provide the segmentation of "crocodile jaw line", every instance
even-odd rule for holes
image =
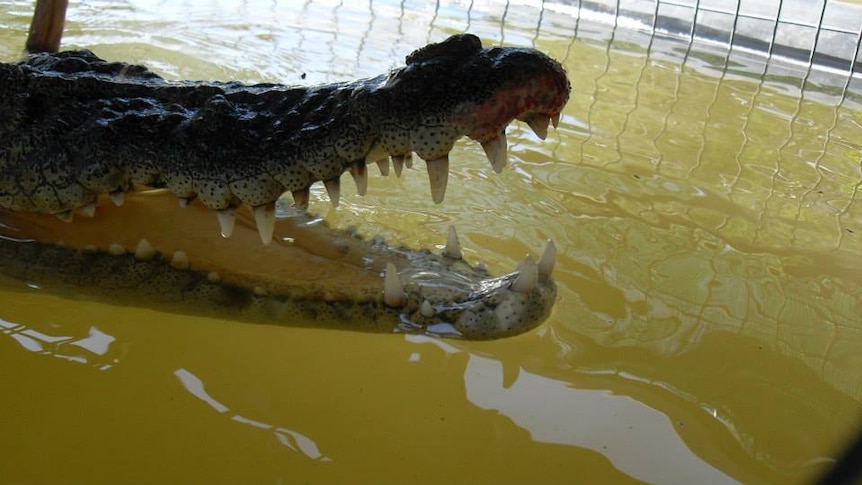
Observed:
[[[191,257],[191,268],[206,272],[215,271],[222,275],[223,281],[244,286],[266,288],[270,291],[314,296],[314,281],[328,281],[329,298],[372,299],[376,292],[373,288],[357,296],[356,286],[372,288],[380,279],[370,271],[363,271],[361,247],[348,245],[349,240],[330,240],[328,234],[319,234],[314,224],[293,225],[289,220],[276,220],[272,212],[273,243],[264,247],[254,226],[255,215],[238,210],[231,216],[234,225],[230,239],[217,237],[215,221],[205,216],[209,211],[197,202],[179,210],[171,195],[162,190],[129,193],[122,208],[103,202],[98,205],[97,218],[76,220],[75,224],[68,224],[51,217],[32,214],[2,212],[3,225],[16,228],[15,232],[3,231],[10,237],[59,244],[67,248],[83,250],[121,248],[128,253],[139,253],[145,260],[152,250],[139,250],[141,243],[170,258],[179,251]]]
[[[441,254],[392,248],[327,229],[323,221],[302,215],[274,220],[272,244],[262,246],[253,221],[256,215],[240,209],[233,214],[232,238],[212,243],[214,221],[202,216],[208,210],[196,201],[179,210],[172,196],[163,190],[129,193],[121,208],[102,200],[94,217],[69,224],[51,216],[0,210],[0,237],[20,245],[32,240],[48,246],[54,244],[65,251],[103,252],[106,258],[131,258],[144,262],[160,259],[175,272],[204,274],[208,285],[227,285],[241,289],[271,309],[263,317],[264,323],[276,323],[286,315],[284,299],[314,301],[319,309],[331,304],[351,307],[374,323],[376,328],[474,339],[497,338],[520,333],[543,321],[556,295],[551,273],[555,257],[554,244],[549,242],[536,264],[529,255],[514,273],[493,279],[487,273],[464,262],[460,242],[455,230],[451,227]],[[112,292],[97,280],[90,285],[109,296]],[[250,320],[262,321],[258,312]],[[149,288],[150,293],[164,290]],[[146,302],[158,308],[158,302]],[[131,303],[141,303],[136,296]]]

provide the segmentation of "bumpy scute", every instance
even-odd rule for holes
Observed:
[[[35,55],[18,64],[0,64],[0,206],[8,209],[58,214],[91,204],[100,193],[130,191],[137,185],[166,187],[182,199],[200,198],[206,206],[219,211],[242,203],[253,206],[271,203],[285,191],[304,191],[314,182],[334,179],[365,158],[376,144],[390,156],[402,156],[414,152],[427,161],[446,156],[457,139],[466,135],[483,142],[498,135],[513,118],[526,119],[536,113],[546,118],[558,115],[569,95],[569,83],[560,64],[532,49],[498,48],[482,49],[478,37],[462,34],[410,53],[406,66],[370,79],[310,87],[208,82],[168,82],[144,67],[102,60],[87,50]]]

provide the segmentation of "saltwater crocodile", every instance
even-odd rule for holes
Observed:
[[[119,299],[129,297],[152,304],[175,303],[187,310],[227,312],[242,318],[291,322],[301,315],[345,322],[351,327],[428,332],[471,338],[492,338],[516,334],[534,327],[548,316],[557,292],[551,276],[556,250],[550,241],[536,262],[529,255],[516,272],[496,279],[463,261],[456,233],[451,229],[443,254],[399,248],[324,228],[316,219],[301,215],[276,223],[276,200],[291,191],[295,206],[307,208],[310,185],[322,180],[333,205],[339,205],[341,174],[350,172],[361,196],[367,188],[367,163],[377,163],[384,175],[392,167],[398,175],[414,153],[426,162],[433,200],[441,204],[446,190],[450,149],[464,135],[482,144],[495,172],[503,169],[507,159],[506,126],[515,119],[524,121],[544,140],[550,123],[556,126],[571,87],[561,64],[531,48],[484,48],[474,35],[457,35],[408,54],[405,66],[374,78],[310,87],[210,82],[169,82],[142,66],[102,60],[89,51],[32,54],[20,63],[0,65],[0,266],[5,274],[40,283],[90,288]],[[216,226],[226,240],[208,241]],[[185,209],[165,206],[174,195]],[[217,217],[201,217],[209,209]]]

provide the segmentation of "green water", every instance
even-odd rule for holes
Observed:
[[[0,377],[5,387],[0,434],[16,437],[0,446],[0,475],[21,483],[240,483],[321,482],[382,483],[617,483],[634,480],[658,483],[802,483],[821,472],[862,420],[862,208],[857,200],[862,180],[862,89],[859,82],[723,48],[707,48],[573,19],[566,12],[527,5],[375,2],[359,5],[328,2],[216,4],[193,2],[90,2],[70,7],[66,47],[89,47],[102,57],[144,63],[171,78],[318,83],[376,74],[399,64],[412,49],[460,31],[476,32],[487,43],[538,47],[565,64],[574,88],[559,129],[543,143],[519,123],[509,127],[510,163],[502,175],[493,174],[478,144],[458,143],[445,204],[433,205],[421,163],[401,179],[373,177],[363,198],[345,184],[339,211],[330,210],[322,185],[314,187],[311,209],[335,223],[417,247],[441,246],[449,223],[457,225],[467,257],[501,274],[551,237],[560,249],[556,272],[560,296],[550,322],[531,334],[499,342],[469,343],[396,336],[264,327],[86,302],[19,286],[0,292]],[[20,54],[32,5],[0,2],[0,58],[9,62]]]

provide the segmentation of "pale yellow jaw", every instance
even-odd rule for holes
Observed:
[[[383,288],[379,269],[364,263],[361,257],[363,249],[357,240],[341,237],[309,218],[276,220],[274,211],[251,215],[240,209],[227,215],[220,213],[217,223],[211,211],[196,203],[178,209],[175,197],[165,190],[127,193],[121,207],[111,203],[99,203],[93,218],[76,217],[73,223],[66,223],[55,217],[24,213],[2,212],[0,219],[4,226],[0,230],[4,235],[18,239],[31,239],[46,243],[54,242],[69,248],[85,250],[109,250],[111,254],[132,253],[143,259],[157,253],[179,259],[175,267],[218,273],[225,282],[272,292],[296,294],[363,301],[376,298]],[[272,244],[262,245],[258,229],[262,224],[271,228]],[[222,233],[230,233],[229,239],[219,236],[219,221]],[[188,259],[188,266],[181,263],[184,254]]]
[[[470,338],[497,338],[527,331],[548,316],[556,294],[551,274],[555,258],[555,246],[549,241],[537,263],[529,255],[514,273],[497,278],[465,262],[456,230],[451,227],[442,253],[395,248],[375,240],[363,240],[345,232],[330,229],[323,221],[299,211],[276,218],[276,211],[238,209],[218,212],[218,217],[197,201],[178,208],[174,196],[163,190],[128,193],[121,202],[107,195],[93,210],[80,211],[74,222],[65,222],[53,216],[0,211],[0,235],[4,248],[0,266],[29,281],[74,284],[109,298],[118,292],[128,295],[133,303],[158,306],[160,301],[186,301],[186,311],[208,313],[213,305],[255,321],[289,322],[301,312],[332,317],[351,328],[373,327],[378,330],[420,332]],[[47,258],[27,252],[26,245],[36,241]],[[265,229],[267,244],[262,244],[261,227]],[[141,287],[131,295],[127,289]]]

